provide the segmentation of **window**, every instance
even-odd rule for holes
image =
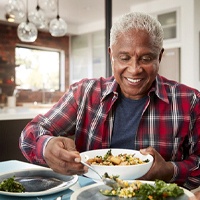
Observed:
[[[53,91],[62,89],[60,88],[60,84],[61,86],[60,80],[62,80],[60,74],[61,70],[60,63],[61,57],[61,53],[59,50],[55,50],[49,49],[51,50],[35,48],[31,47],[17,46],[15,49],[15,62],[18,67],[16,67],[16,72],[15,76],[17,87],[17,89],[27,89],[35,91],[43,89]]]
[[[165,40],[170,39],[175,39],[179,36],[177,34],[178,32],[177,28],[178,30],[177,16],[178,18],[177,13],[177,11],[174,11],[166,13],[162,14],[159,14],[157,17],[161,24],[163,28],[164,32],[164,38]]]
[[[71,54],[70,77],[70,82],[72,83],[80,80],[83,78],[94,78],[105,77],[106,70],[105,65],[105,36],[104,31],[98,31],[96,32],[90,33],[71,37]]]

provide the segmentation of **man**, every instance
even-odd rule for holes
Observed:
[[[79,152],[93,149],[108,148],[123,148],[139,150],[144,154],[150,153],[154,158],[154,162],[152,167],[149,172],[139,179],[152,180],[161,179],[167,182],[174,182],[189,189],[198,188],[200,181],[199,157],[200,153],[200,93],[196,90],[179,83],[169,80],[163,77],[159,76],[158,71],[163,52],[163,31],[159,22],[150,16],[142,13],[128,13],[120,18],[113,26],[111,30],[111,38],[109,50],[112,66],[113,76],[108,78],[90,79],[85,79],[70,86],[69,91],[65,93],[49,112],[44,115],[39,115],[28,124],[23,131],[20,140],[20,147],[25,157],[31,162],[47,165],[55,171],[64,174],[82,174],[88,171],[81,163]],[[70,139],[68,136],[75,136],[75,140]]]

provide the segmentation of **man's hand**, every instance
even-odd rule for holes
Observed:
[[[159,179],[165,181],[165,182],[169,182],[172,178],[174,173],[174,167],[172,163],[170,162],[166,162],[162,157],[154,148],[150,147],[147,147],[149,148],[139,150],[141,153],[147,155],[145,154],[150,154],[154,157],[154,161],[152,166],[150,170],[143,176],[138,179],[143,180],[148,180],[155,181],[155,179]]]
[[[80,175],[86,173],[87,171],[87,167],[84,167],[80,162],[81,159],[79,153],[76,149],[75,144],[73,140],[65,137],[53,137],[47,144],[44,153],[44,158],[48,166],[56,172],[67,175],[72,175],[76,174]]]
[[[200,198],[200,190],[196,191],[194,194],[195,196],[196,197],[192,199],[192,197],[190,200],[199,200]],[[196,198],[197,199],[195,199],[195,198]]]

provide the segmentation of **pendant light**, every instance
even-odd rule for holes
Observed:
[[[26,22],[23,22],[19,24],[17,30],[17,34],[19,38],[22,42],[34,42],[37,38],[38,31],[36,27],[33,23],[29,22],[28,15],[28,0],[26,2],[27,7],[26,5]]]
[[[39,4],[42,9],[49,12],[53,12],[56,11],[56,0],[39,0]]]
[[[20,19],[22,19],[25,15],[25,9],[24,2],[21,0],[9,0],[7,4],[5,6],[6,14],[5,16],[7,20],[12,19],[14,21]]]
[[[30,22],[34,23],[36,27],[41,29],[45,28],[47,23],[46,18],[44,13],[40,8],[38,1],[38,0],[37,1],[37,5],[35,10],[29,13],[28,17]]]
[[[67,25],[65,21],[61,18],[60,19],[59,12],[59,0],[57,0],[57,17],[54,19],[50,21],[49,29],[49,33],[50,32],[52,36],[56,37],[60,37],[65,35],[67,32]]]

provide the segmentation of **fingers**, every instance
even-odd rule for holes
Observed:
[[[54,152],[52,152],[55,156],[64,161],[73,162],[74,162],[76,158],[80,158],[80,156],[79,152],[75,151],[70,151],[60,148],[59,148],[55,150],[51,150]]]
[[[196,191],[194,194],[195,196],[196,197],[192,199],[194,200],[197,199],[195,200],[199,199],[200,199],[200,191]]]
[[[194,197],[190,197],[189,200],[198,200],[198,198]]]
[[[145,155],[147,154],[151,154],[154,158],[154,160],[153,164],[151,168],[143,177],[139,178],[140,179],[145,180],[143,179],[150,180],[160,179],[167,182],[170,181],[173,176],[174,172],[174,167],[172,163],[170,162],[166,162],[160,154],[152,147],[149,147],[145,149],[141,149],[140,152]],[[159,172],[163,171],[162,172],[162,173]]]
[[[145,155],[149,154],[154,155],[155,153],[155,149],[154,148],[150,146],[150,147],[144,149],[140,149],[140,153]]]
[[[66,162],[62,161],[62,163],[57,164],[53,163],[49,163],[50,167],[56,172],[67,175],[73,175],[78,174],[76,175],[81,175],[87,172],[87,169],[80,163],[70,162]]]
[[[69,151],[76,151],[76,147],[74,141],[72,139],[63,137],[59,137],[61,138],[62,145],[63,143],[63,148]]]
[[[67,138],[61,137],[58,137],[51,139],[46,146],[45,150],[44,155],[45,160],[48,166],[56,172],[61,173],[67,175],[72,175],[76,174],[80,175],[85,173],[89,170],[81,164],[80,161],[81,160],[79,152],[76,150],[75,145],[73,140]]]

